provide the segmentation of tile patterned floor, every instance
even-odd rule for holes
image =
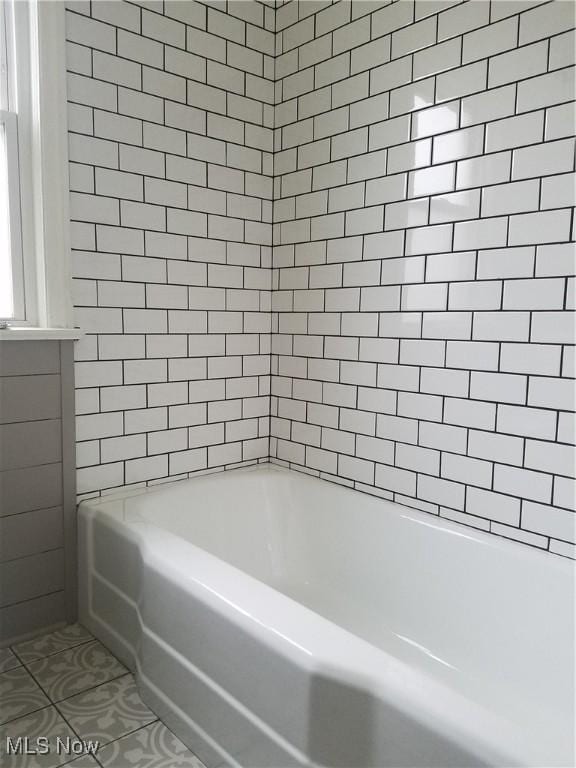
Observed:
[[[142,702],[133,677],[121,663],[80,625],[71,625],[55,632],[0,650],[0,765],[4,768],[56,768],[64,765],[68,768],[205,768],[201,762]],[[100,742],[96,754],[56,754],[57,739],[66,746],[67,739]],[[37,754],[8,754],[10,744],[14,745],[19,737],[27,738],[30,750],[40,747]],[[43,744],[35,740],[47,736],[49,747],[47,754],[41,754]]]

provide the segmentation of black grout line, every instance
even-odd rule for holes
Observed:
[[[42,661],[60,653],[74,649],[98,641],[97,638],[92,638],[83,642],[59,650],[52,654],[47,655],[28,663],[22,661],[14,646],[8,647],[21,663],[21,665],[32,678],[38,687],[44,694],[49,702],[48,707],[41,707],[33,711],[17,717],[3,724],[3,728],[21,717],[26,717],[37,712],[50,707],[56,709],[58,714],[78,739],[82,739],[81,735],[74,727],[67,716],[61,709],[59,705],[74,697],[89,693],[103,686],[126,677],[131,677],[135,682],[135,675],[128,669],[118,675],[91,687],[74,693],[64,699],[53,700],[47,691],[29,668],[28,665],[38,661]],[[151,726],[162,721],[153,712],[154,718],[149,722],[101,745],[102,748],[106,747]],[[73,756],[70,761],[62,764],[64,765],[77,757]],[[96,755],[96,762],[101,765]],[[113,656],[113,654],[107,649],[108,653]]]
[[[319,330],[319,334],[322,338],[323,352],[323,358],[317,358],[307,355],[294,355],[294,336],[298,335],[296,326],[292,325],[283,330],[286,338],[290,337],[291,341],[291,357],[295,357],[304,362],[307,368],[306,372],[306,376],[303,380],[292,374],[296,369],[293,367],[298,364],[298,361],[285,360],[284,366],[287,366],[285,376],[279,376],[279,366],[283,365],[282,361],[283,355],[279,355],[275,353],[269,352],[272,364],[270,367],[270,374],[263,374],[268,377],[269,381],[273,381],[272,377],[277,378],[287,384],[290,388],[288,396],[289,397],[289,401],[302,402],[305,409],[307,408],[306,403],[310,402],[308,399],[304,400],[295,400],[294,395],[295,390],[294,387],[298,381],[311,381],[309,367],[313,360],[323,359],[326,351],[326,340],[332,338],[331,334],[327,334],[324,330]],[[268,413],[269,431],[268,437],[269,451],[271,454],[273,447],[276,451],[276,442],[277,438],[272,435],[273,429],[271,428],[272,422],[272,418],[279,418],[275,414],[277,410],[277,404],[275,407],[274,403],[283,399],[277,395],[272,394],[276,390],[271,386],[271,395],[262,395],[270,398],[271,406]],[[436,32],[434,42],[430,45],[418,50],[417,52],[424,51],[429,47],[434,46],[438,41],[438,25],[439,19],[447,18],[450,13],[450,9],[447,10],[440,13],[436,13],[426,18],[431,18],[436,26]],[[469,315],[471,319],[470,330],[468,338],[471,343],[473,332],[474,327],[473,323],[481,317],[483,310],[465,310],[462,316]],[[311,42],[312,45],[320,38],[316,38],[316,26],[319,20],[327,18],[327,15],[320,15],[323,11],[317,12],[312,15],[311,21],[307,25],[313,27],[314,36]],[[310,334],[312,325],[310,325],[315,312],[303,310],[302,317],[305,318],[305,327],[300,332],[305,335]],[[277,326],[279,317],[281,321],[285,313],[274,311],[272,313],[274,320],[271,326],[271,331],[269,335],[269,340],[271,341],[273,335],[279,330]],[[333,45],[334,37],[333,33],[334,29],[344,29],[347,24],[351,23],[351,19],[349,18],[343,23],[337,25],[327,33],[326,37],[328,37],[333,50],[334,50]],[[462,67],[463,61],[462,62],[463,49],[462,40],[468,39],[468,35],[464,32],[462,32],[451,39],[456,40],[460,40],[460,60],[459,67]],[[289,287],[291,304],[289,309],[294,313],[294,302],[299,292],[293,287]],[[340,337],[342,333],[342,324],[349,312],[337,310],[333,310],[338,313],[338,321],[340,325]],[[325,112],[321,112],[314,115],[309,115],[306,119],[311,121],[314,131],[313,136],[316,137],[316,122],[315,117],[320,117]],[[377,361],[368,361],[362,362],[356,361],[352,361],[353,363],[372,367],[376,371],[380,371],[377,367]],[[550,105],[526,113],[524,114],[539,113],[543,115],[548,114],[548,109],[558,105]],[[276,30],[279,34],[278,40],[281,44],[285,34],[284,32],[279,32],[278,25],[279,14],[275,12],[274,19],[276,26]],[[343,234],[346,235],[348,223],[348,217],[344,212],[340,212],[340,219],[342,220],[344,229]],[[283,78],[278,80],[280,87],[275,90],[274,99],[274,103],[278,105],[277,98],[282,95],[281,91]],[[465,66],[469,65],[478,68],[484,64],[484,68],[486,69],[486,74],[488,77],[488,67],[484,61],[480,61],[476,62],[470,62]],[[306,96],[306,92],[303,92],[290,99],[295,103],[297,109],[300,109],[300,99],[302,96]],[[476,128],[481,128],[483,136],[483,145],[486,149],[486,123],[480,123]],[[296,241],[296,243],[291,244],[287,247],[291,248],[293,253],[297,249],[299,244],[303,245],[307,245],[309,241]],[[386,312],[377,313],[376,321],[378,324],[378,329],[386,316]],[[378,11],[376,10],[368,14],[369,25],[372,32],[372,27],[375,16]],[[300,48],[304,47],[302,44],[293,49],[297,61],[301,59],[301,53]],[[442,284],[447,282],[440,280],[426,281],[424,275],[422,277],[423,284]],[[447,348],[446,342],[444,345],[444,362],[441,367],[431,366],[424,366],[438,369],[447,368],[445,356]],[[507,279],[505,285],[510,285],[520,279],[525,279],[519,276],[515,276]],[[276,81],[278,60],[278,56],[274,56],[274,66],[273,81]],[[357,386],[344,383],[340,385],[344,387],[356,386],[354,390],[356,399],[356,407],[358,403],[357,399],[359,390]],[[307,193],[300,193],[292,197],[294,206],[297,200],[301,198],[309,200],[313,198],[303,198],[303,195]],[[333,107],[332,95],[333,93],[333,83],[328,85],[328,92],[330,95],[330,106]],[[354,104],[345,104],[341,107],[346,110],[349,115],[354,108]],[[436,139],[446,134],[437,134],[427,140],[432,146],[432,143],[436,144]],[[452,222],[449,226],[451,227],[450,231],[452,239],[452,244],[454,245],[455,226]],[[519,19],[524,17],[522,13],[514,16],[516,20],[516,29],[518,34],[519,24]],[[410,284],[400,284],[401,286],[400,291],[405,292],[410,291]],[[402,56],[401,58],[409,58],[412,68],[414,63],[414,54],[410,53],[406,56]],[[302,153],[300,147],[305,146],[305,144],[300,144],[298,147],[293,149],[294,153],[297,153],[299,158]],[[352,48],[344,55],[347,56],[349,62],[352,55],[352,51],[361,46],[355,46]],[[398,39],[398,31],[394,31],[389,37],[390,41]],[[273,231],[277,226],[278,222],[274,218],[274,214],[273,212],[271,224]],[[328,146],[333,153],[333,137],[328,137]],[[477,30],[488,29],[489,24],[484,24],[471,31],[475,32]],[[406,229],[402,230],[386,230],[386,232],[393,233],[401,231],[403,232],[403,241],[405,238]],[[528,375],[534,376],[538,376],[541,374],[533,374],[523,373],[525,384],[528,382]],[[290,417],[287,421],[292,429],[293,425],[299,422]],[[464,94],[456,98],[460,103],[471,94]],[[317,290],[323,290],[322,297],[324,302],[324,296],[327,296],[326,291],[330,288],[326,286]],[[317,177],[318,171],[313,171],[310,169],[309,171],[311,179]],[[523,310],[515,310],[503,309],[503,305],[500,303],[500,309],[505,312],[517,312]],[[548,37],[546,44],[550,47],[550,39],[560,34],[565,34],[562,32]],[[516,45],[511,48],[510,52],[523,47],[518,45],[519,40],[516,40]],[[427,76],[427,78],[432,80],[435,87],[437,80],[435,75]],[[492,340],[474,340],[475,342],[492,344]],[[398,354],[400,354],[400,339],[395,340]],[[475,277],[477,277],[478,261],[475,254]],[[510,343],[519,344],[530,343],[527,341],[517,342],[510,338]],[[356,339],[355,343],[358,346],[360,342],[358,336],[354,337],[344,337],[346,338],[350,338],[352,343],[352,338]],[[311,274],[310,269],[307,274],[308,286],[307,290],[309,289]],[[495,284],[497,280],[501,285],[503,278],[490,278]],[[472,379],[469,375],[468,380],[468,398],[469,400],[470,391],[469,389]],[[357,289],[359,298],[362,294],[363,296],[362,286],[358,286]],[[278,139],[284,135],[280,127],[276,136]],[[300,23],[303,19],[299,17],[292,25],[288,25],[287,30],[294,24]],[[228,43],[225,43],[224,53],[229,54],[229,47]],[[401,92],[401,89],[406,86],[401,85],[395,88],[391,90]],[[414,169],[407,168],[403,173],[408,177],[410,172]],[[405,30],[409,28],[411,23],[414,23],[414,18],[410,23],[400,28]],[[233,146],[233,144],[228,142],[225,145],[225,152],[228,152],[229,146]],[[192,336],[188,334],[187,339],[188,349],[192,339]],[[502,216],[506,219],[508,227],[510,220],[510,214]],[[339,420],[343,412],[341,406],[337,411]],[[224,294],[226,303],[228,300],[230,295],[226,290]],[[533,271],[535,270],[536,260],[532,254]],[[322,62],[318,61],[313,66],[312,71],[316,73],[316,66]],[[326,260],[326,240],[324,240],[324,260]],[[418,366],[418,375],[422,377],[422,366]],[[371,76],[371,74],[375,67],[373,67],[368,70],[368,80]],[[423,199],[428,198],[427,203],[430,207],[430,199],[429,195],[424,195]],[[362,237],[362,243],[364,243],[364,235],[369,233],[363,233],[359,233],[359,237]],[[449,283],[451,287],[452,282],[467,282],[469,281],[450,280]],[[423,319],[427,316],[422,314],[422,310],[420,310],[421,324]],[[246,401],[245,400],[241,399],[241,406],[243,410]],[[276,184],[273,184],[273,197],[276,193]],[[374,206],[377,208],[382,207],[383,212],[385,209],[384,204]],[[490,124],[497,124],[500,120],[496,120],[490,121]],[[187,292],[188,300],[189,302],[192,289]],[[337,453],[336,456],[335,461],[339,463],[341,461]],[[351,288],[352,286],[339,285],[340,288]],[[228,383],[226,383],[225,396],[228,394]],[[322,383],[321,381],[320,385],[323,389],[328,382]],[[529,322],[531,322],[533,316],[531,312],[529,314]],[[490,402],[484,400],[480,401],[475,400],[474,403],[485,402],[483,403]],[[162,406],[167,412],[170,406],[168,405]],[[168,307],[163,310],[168,318]],[[363,180],[361,182],[366,189],[367,182]],[[442,397],[442,404],[446,402],[447,397]],[[305,393],[301,388],[301,396],[305,398]],[[369,131],[368,127],[363,128],[367,135]],[[314,216],[305,218],[313,220],[318,217]],[[383,269],[383,260],[380,260],[380,268]],[[551,409],[539,409],[542,410],[549,410],[553,412],[557,409],[549,408]],[[538,74],[528,79],[533,79],[541,76]],[[329,196],[328,192],[324,191],[327,201]],[[349,158],[344,161],[348,167],[349,162]],[[308,416],[308,411],[304,411],[306,420]],[[508,115],[500,119],[511,119]],[[248,28],[245,23],[242,29],[246,30]],[[228,343],[228,334],[226,334],[226,346]],[[497,58],[498,54],[496,54],[489,59]],[[387,163],[391,155],[387,153]],[[503,346],[499,343],[499,353]],[[564,351],[564,346],[560,345],[560,350]],[[107,387],[102,387],[98,389],[104,391]],[[295,263],[293,255],[292,257],[292,266]],[[97,291],[100,285],[100,280],[97,283]],[[469,436],[469,430],[466,428],[466,435]],[[501,290],[501,301],[503,301],[503,293]],[[122,322],[124,322],[124,314],[122,311]],[[100,445],[103,438],[99,438],[98,441]],[[419,336],[422,337],[422,329],[421,327]],[[399,307],[392,311],[400,311],[400,307]],[[338,364],[340,368],[342,368],[342,364],[340,361]],[[395,407],[395,413],[397,413],[398,404]],[[449,311],[449,304],[444,308]],[[282,127],[287,127],[292,124],[289,123]],[[316,168],[322,168],[322,165],[317,165]],[[206,331],[211,330],[209,325],[206,329]],[[400,59],[396,58],[390,61],[397,61]],[[377,96],[381,96],[385,94],[373,94]],[[422,396],[429,396],[428,394],[422,393]],[[395,396],[397,401],[399,399],[397,393]],[[326,310],[323,303],[322,311]],[[360,306],[357,306],[356,311],[360,310]],[[356,485],[356,482],[351,481],[352,485]],[[497,89],[489,89],[488,92],[493,91]],[[565,280],[565,290],[566,292],[567,284]],[[300,74],[297,69],[296,77]],[[455,339],[454,342],[458,343],[459,339]],[[493,432],[496,426],[494,422],[493,427]],[[397,494],[393,492],[392,496],[395,497]],[[490,82],[486,81],[486,86],[488,86]],[[541,310],[543,311],[555,311],[551,309],[549,310]],[[392,145],[395,146],[408,146],[406,145]],[[322,190],[317,190],[318,193],[322,193]],[[382,362],[383,370],[386,370],[387,364],[385,369]],[[514,83],[513,88],[516,89],[516,84]],[[366,98],[371,98],[374,96],[370,95]],[[245,126],[248,122],[243,120]],[[454,316],[455,317],[459,316],[457,312]],[[336,84],[343,81],[335,81]],[[310,221],[308,221],[308,227],[310,227]],[[420,339],[423,341],[429,341],[426,339]],[[467,128],[473,129],[472,125]],[[456,165],[457,160],[452,162]],[[149,391],[147,384],[146,392]],[[439,77],[444,75],[446,73],[442,73]],[[245,80],[246,76],[244,73],[243,77]],[[243,173],[243,177],[245,180],[245,173]],[[146,301],[148,300],[148,296],[146,294]],[[523,210],[519,215],[524,214]],[[166,50],[165,45],[162,50]],[[348,118],[348,128],[349,126],[349,116]],[[334,134],[334,136],[338,136],[340,134]],[[164,158],[166,158],[166,153],[164,153]],[[523,440],[525,444],[524,438],[518,438]],[[264,56],[261,60],[265,61]],[[427,260],[426,255],[423,259]],[[480,375],[477,371],[476,376]],[[326,406],[329,407],[338,407],[336,406]],[[534,145],[525,145],[529,147]],[[371,153],[362,153],[366,155]],[[226,195],[226,199],[228,200],[228,195]],[[346,260],[344,264],[349,263]],[[538,313],[539,309],[534,311]],[[210,359],[211,355],[206,357]],[[171,384],[176,382],[167,382]],[[243,411],[242,409],[241,414],[243,416]],[[537,44],[541,43],[537,40]],[[353,76],[357,74],[364,74],[362,73],[357,73]],[[468,156],[465,160],[469,160]],[[493,186],[501,186],[499,184]],[[105,284],[103,280],[101,284]],[[368,313],[372,314],[376,315],[376,313]],[[502,315],[503,319],[506,315]],[[366,389],[370,389],[369,385]],[[535,272],[532,273],[535,277]],[[493,310],[485,310],[488,311],[495,311]],[[402,393],[399,397],[402,398]],[[448,292],[447,294],[447,301],[448,299]],[[535,251],[534,247],[531,248]],[[383,40],[385,38],[379,38]],[[413,118],[409,118],[411,121]],[[445,133],[451,133],[451,131]],[[321,141],[325,141],[323,138]],[[362,155],[356,155],[357,157]],[[403,243],[403,249],[405,246]],[[138,281],[134,281],[136,284]],[[239,332],[243,332],[241,329]],[[355,434],[353,431],[351,434]],[[511,155],[511,150],[509,154]],[[125,462],[123,462],[124,467]]]

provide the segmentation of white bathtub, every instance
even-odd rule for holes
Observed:
[[[146,701],[209,766],[284,768],[290,766],[409,767],[526,766],[574,766],[574,570],[571,562],[319,480],[268,465],[207,476],[110,500],[84,502],[80,508],[81,620],[135,671]]]

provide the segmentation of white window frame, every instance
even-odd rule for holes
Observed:
[[[20,205],[10,205],[16,210],[13,229],[21,238],[21,266],[14,279],[15,305],[18,315],[6,330],[0,328],[0,338],[77,338],[81,335],[73,326],[72,286],[70,260],[68,154],[65,42],[65,2],[44,2],[40,0],[17,0],[9,5],[13,15],[17,54],[8,46],[9,65],[16,69],[17,117],[2,115],[11,132],[11,141],[16,130],[18,150],[16,158],[10,153],[10,199],[19,194]],[[18,271],[18,241],[14,245],[16,271]]]

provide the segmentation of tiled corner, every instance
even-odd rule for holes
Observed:
[[[77,488],[84,495],[124,485],[178,478],[197,471],[268,458],[269,365],[273,172],[274,9],[253,0],[216,7],[203,3],[69,3],[66,12],[70,158],[70,205],[75,317],[87,334],[76,344],[75,382],[77,397]],[[175,61],[180,55],[195,63],[191,69]]]
[[[141,699],[134,678],[110,652],[80,625],[74,624],[2,650],[0,658],[4,671],[0,673],[0,766],[7,768],[107,768],[205,768],[196,756],[173,734],[160,721]],[[88,749],[82,754],[57,749],[59,741],[70,739],[79,746],[82,740],[88,744],[99,744],[95,753]],[[28,737],[31,752],[27,754],[10,754],[8,748],[8,738],[12,743],[20,737]],[[49,747],[48,754],[32,754],[38,737],[47,737]]]
[[[261,2],[232,3],[182,16],[176,2],[141,8],[135,3],[73,3],[67,9],[71,213],[75,312],[86,334],[76,345],[77,444],[78,490],[89,497],[119,486],[183,478],[196,471],[268,459],[568,557],[574,540],[573,327],[574,293],[574,57],[572,4],[562,0],[523,2],[308,2],[296,0],[265,8]],[[195,52],[195,72],[184,72],[171,58],[185,39]],[[225,30],[230,23],[236,30],[234,42]]]
[[[270,454],[273,460],[498,535],[571,557],[576,536],[574,469],[574,227],[574,7],[563,1],[438,3],[404,0],[391,3],[320,3],[305,20],[294,12],[305,4],[282,4],[276,9],[277,31],[275,134],[273,293]]]

